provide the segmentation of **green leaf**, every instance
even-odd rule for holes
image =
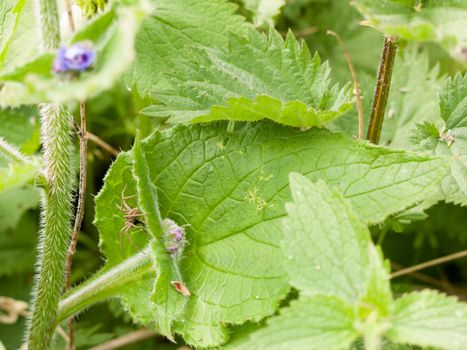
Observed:
[[[18,224],[24,212],[34,208],[37,208],[39,204],[40,198],[39,192],[32,186],[23,186],[25,187],[16,188],[0,192],[0,226],[2,230],[7,230],[15,228]]]
[[[136,58],[131,73],[128,77],[128,85],[136,87],[139,93],[144,96],[150,94],[158,84],[164,84],[162,74],[171,69],[177,58],[186,56],[190,54],[191,48],[194,44],[204,45],[212,47],[223,48],[227,47],[227,34],[231,32],[241,35],[245,34],[248,27],[241,16],[235,15],[236,6],[224,0],[201,1],[197,0],[155,0],[157,10],[155,14],[144,21],[136,39]]]
[[[319,181],[315,184],[311,183],[308,179],[298,174],[290,174],[290,183],[293,202],[285,204],[288,215],[284,222],[284,237],[281,243],[282,249],[286,257],[285,267],[291,279],[290,284],[300,290],[302,295],[310,295],[320,294],[337,296],[350,303],[358,300],[368,279],[368,268],[369,262],[368,251],[371,240],[370,234],[367,228],[357,217],[350,206],[336,190],[330,190],[324,181]]]
[[[453,78],[448,78],[445,83],[440,95],[440,104],[441,116],[445,125],[443,129],[439,131],[434,125],[427,123],[420,125],[412,137],[412,142],[418,149],[440,155],[451,157],[451,174],[446,180],[444,184],[444,190],[447,194],[445,198],[456,202],[467,203],[467,75],[458,74]]]
[[[457,350],[464,349],[467,342],[467,304],[458,302],[456,298],[447,296],[434,291],[427,291],[417,292],[404,295],[395,302],[394,313],[392,320],[393,326],[387,335],[392,340],[397,342],[423,346],[432,346],[442,349]]]
[[[0,137],[4,138],[7,142],[16,146],[25,154],[32,154],[36,152],[40,144],[39,135],[40,131],[38,113],[37,109],[35,107],[25,106],[24,107],[13,109],[14,108],[0,109]]]
[[[34,104],[46,101],[53,102],[67,102],[75,100],[84,100],[112,87],[115,82],[127,69],[134,59],[134,43],[136,34],[145,14],[151,10],[146,0],[141,0],[132,5],[121,4],[112,8],[107,12],[90,21],[82,30],[76,33],[76,39],[72,37],[71,42],[80,41],[89,41],[96,48],[96,61],[92,69],[82,73],[75,79],[53,73],[52,69],[55,52],[47,52],[20,67],[15,68],[0,75],[0,81],[6,82],[0,94],[0,105]]]
[[[312,58],[306,46],[301,44],[290,34],[285,41],[272,29],[268,37],[255,31],[250,31],[248,39],[231,35],[228,52],[207,48],[195,50],[184,59],[178,60],[176,67],[169,75],[170,88],[154,92],[154,96],[164,104],[152,105],[141,112],[151,116],[173,116],[168,122],[179,123],[188,121],[201,122],[220,120],[254,121],[269,119],[287,125],[306,128],[313,126],[321,126],[341,115],[352,107],[348,86],[340,91],[337,85],[330,87],[329,79],[330,69],[326,63],[322,64],[317,54]]]
[[[390,314],[392,299],[388,270],[382,263],[383,259],[374,246],[367,228],[354,213],[351,207],[338,191],[330,189],[323,180],[314,184],[301,175],[291,174],[289,179],[294,202],[286,204],[288,216],[284,221],[284,237],[281,244],[285,257],[285,268],[291,279],[290,283],[300,291],[301,295],[322,295],[338,297],[350,305],[357,306],[358,314],[355,318],[355,328],[365,337],[371,336],[378,340],[387,328],[385,318]]]
[[[0,72],[2,69],[6,70],[23,64],[28,61],[33,57],[39,53],[39,30],[36,18],[35,9],[35,5],[33,1],[17,0],[4,0],[0,5],[0,31],[2,35],[0,38]]]
[[[430,41],[439,43],[455,57],[462,60],[466,61],[465,54],[462,54],[462,49],[467,47],[467,3],[463,0],[440,0],[432,1],[410,0],[382,0],[378,1],[370,0],[353,0],[353,3],[368,20],[371,24],[381,31],[386,34],[398,36],[407,40],[422,42]]]
[[[459,129],[459,131],[465,131],[460,129],[467,127],[467,74],[463,76],[461,74],[457,74],[454,78],[448,78],[440,94],[440,104],[441,116],[446,124],[446,129]]]
[[[0,258],[2,262],[0,266],[0,276],[8,275],[12,275],[24,272],[32,272],[36,254],[37,221],[37,216],[30,213],[21,216],[24,212],[25,208],[19,205],[21,200],[20,197],[29,196],[35,197],[37,202],[38,196],[31,188],[27,189],[21,189],[14,192],[14,196],[10,196],[8,199],[2,194],[0,198]],[[11,220],[11,216],[18,216],[19,223],[12,225],[6,225],[6,220]]]
[[[253,21],[255,26],[261,26],[265,24],[271,27],[274,27],[274,23],[273,18],[280,13],[280,9],[286,4],[286,0],[241,0],[244,4],[245,8],[253,12]]]
[[[133,170],[137,184],[139,208],[145,216],[146,227],[147,231],[155,238],[151,243],[152,250],[157,268],[157,274],[154,287],[154,292],[151,298],[157,305],[157,312],[159,316],[159,326],[161,334],[174,341],[172,334],[172,322],[179,316],[186,304],[186,298],[178,292],[170,285],[172,281],[183,282],[179,272],[178,261],[171,258],[165,246],[164,234],[162,224],[158,203],[157,189],[151,179],[149,169],[138,138],[133,149],[134,162]]]
[[[249,341],[236,346],[226,346],[227,350],[246,350],[250,349],[267,350],[292,349],[301,350],[316,350],[320,349],[333,350],[347,350],[358,335],[357,331],[353,328],[353,323],[356,316],[353,308],[337,297],[319,295],[314,297],[303,297],[291,303],[290,307],[282,308],[280,314],[268,320],[265,328],[251,334]]]
[[[253,124],[240,124],[233,133],[228,133],[226,123],[179,127],[155,134],[141,145],[153,185],[157,188],[161,217],[174,219],[179,225],[187,224],[187,243],[179,268],[191,293],[185,309],[174,324],[174,331],[182,334],[188,342],[197,346],[214,346],[226,341],[228,337],[225,325],[242,323],[246,320],[258,320],[275,312],[278,302],[285,297],[289,289],[283,265],[283,256],[279,246],[281,235],[281,219],[285,216],[284,203],[290,200],[287,175],[293,171],[303,173],[311,180],[323,179],[338,187],[350,201],[361,219],[366,222],[379,222],[391,213],[398,212],[430,195],[439,186],[439,182],[447,171],[448,164],[442,159],[372,146],[326,130],[314,128],[304,132],[291,128],[279,128],[273,123],[264,122]],[[107,258],[106,268],[116,265],[148,244],[152,236],[142,230],[133,229],[129,231],[133,244],[123,235],[119,237],[125,221],[119,208],[123,189],[127,197],[136,194],[136,186],[132,171],[134,158],[129,152],[118,157],[106,177],[104,186],[96,201],[96,222],[101,235],[101,248]],[[136,321],[150,325],[158,321],[160,315],[151,299],[155,276],[147,276],[136,283],[126,286],[121,296]],[[138,207],[137,198],[131,198],[126,201],[130,208]]]

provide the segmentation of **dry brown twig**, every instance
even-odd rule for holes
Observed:
[[[101,344],[88,350],[112,350],[120,348],[124,346],[157,336],[158,335],[156,332],[146,329],[142,329],[129,333],[117,338]]]
[[[353,89],[354,94],[356,98],[357,109],[358,115],[358,137],[360,140],[363,139],[364,117],[364,112],[360,84],[358,80],[355,68],[350,53],[346,47],[343,41],[337,33],[328,29],[327,34],[334,36],[337,39],[338,43],[343,51],[347,61],[348,65],[352,78],[354,88]]]

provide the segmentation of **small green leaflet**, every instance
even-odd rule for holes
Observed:
[[[68,102],[74,100],[84,100],[97,94],[111,87],[114,83],[127,69],[134,59],[134,43],[137,32],[145,14],[153,10],[147,0],[139,0],[135,4],[127,5],[120,3],[111,7],[108,11],[91,20],[71,39],[72,43],[76,41],[87,41],[92,42],[96,50],[96,62],[91,70],[83,73],[76,79],[70,79],[53,74],[52,67],[56,52],[47,52],[34,58],[23,65],[4,72],[0,75],[0,80],[5,83],[0,93],[0,105],[34,104],[44,102]]]
[[[128,86],[135,87],[141,96],[147,96],[158,86],[165,84],[163,75],[172,68],[178,58],[190,55],[191,47],[195,45],[203,45],[220,48],[227,48],[227,35],[231,32],[243,36],[249,26],[244,22],[244,18],[235,14],[237,6],[224,0],[211,0],[207,1],[191,0],[154,0],[156,10],[155,14],[144,21],[136,39],[136,58],[131,72],[127,77]]]
[[[151,116],[172,116],[168,123],[203,122],[221,120],[254,121],[268,119],[287,125],[304,128],[315,126],[322,126],[352,108],[349,85],[340,90],[337,85],[330,86],[330,69],[327,63],[322,64],[318,55],[311,56],[306,46],[299,43],[290,33],[285,40],[273,29],[267,36],[251,30],[248,39],[233,35],[230,38],[228,51],[206,48],[193,49],[191,54],[177,61],[176,68],[167,75],[171,88],[158,90],[153,94],[162,104],[148,107],[141,112]]]
[[[458,74],[453,78],[448,78],[443,87],[440,94],[440,103],[441,117],[444,122],[444,129],[438,130],[433,124],[425,123],[419,126],[412,136],[412,142],[416,148],[439,155],[448,156],[451,158],[451,174],[444,183],[443,189],[446,192],[447,200],[467,204],[467,75]]]
[[[173,330],[183,335],[186,341],[197,346],[216,346],[228,340],[227,324],[240,324],[248,320],[256,321],[274,313],[280,300],[290,291],[283,263],[283,256],[279,246],[281,238],[281,219],[285,216],[284,203],[290,199],[288,175],[291,171],[303,172],[310,179],[325,179],[338,187],[351,202],[363,222],[380,222],[389,215],[402,210],[424,199],[437,189],[448,168],[447,162],[442,159],[372,146],[326,130],[314,128],[304,132],[293,128],[280,127],[271,122],[254,123],[239,123],[233,133],[227,130],[227,123],[211,123],[207,125],[180,126],[163,132],[156,132],[140,144],[152,184],[157,190],[161,217],[174,219],[179,225],[190,224],[186,228],[187,245],[180,261],[180,271],[191,294],[182,312],[173,324]],[[130,244],[125,236],[120,240],[120,232],[125,222],[119,206],[123,190],[128,197],[137,193],[133,170],[134,155],[124,152],[112,166],[106,177],[104,186],[96,201],[96,222],[101,235],[101,248],[107,259],[106,267],[115,266],[147,245],[153,237],[144,229],[132,229],[129,233],[134,244]],[[120,295],[135,320],[149,326],[160,321],[161,314],[153,300],[154,277],[146,274],[145,278],[125,287]],[[132,208],[138,207],[138,199],[130,198],[126,203]]]
[[[352,2],[369,21],[374,26],[384,33],[397,36],[407,40],[422,42],[430,41],[439,43],[446,49],[456,58],[467,63],[467,58],[464,51],[467,46],[467,2],[464,0],[435,0],[431,1],[417,0],[353,0]]]

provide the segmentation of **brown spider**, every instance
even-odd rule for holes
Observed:
[[[141,224],[144,222],[139,221],[138,218],[142,217],[143,213],[137,208],[131,208],[126,202],[126,200],[136,197],[138,195],[125,196],[126,184],[121,195],[121,202],[119,206],[116,202],[117,209],[118,207],[124,215],[123,217],[125,221],[124,225],[120,231],[119,235],[120,245],[122,249],[122,255],[123,253],[122,236],[124,232],[129,241],[135,248],[139,248],[134,243],[131,238],[128,231],[132,228],[141,228]]]

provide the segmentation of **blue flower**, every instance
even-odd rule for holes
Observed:
[[[56,73],[59,73],[71,71],[77,71],[81,72],[87,69],[91,66],[95,59],[95,51],[88,44],[82,43],[78,43],[68,47],[62,46],[59,50],[56,57],[54,62],[53,69]]]

